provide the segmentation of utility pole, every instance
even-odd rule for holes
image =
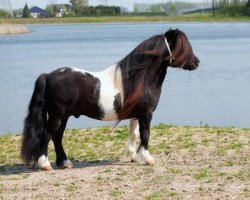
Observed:
[[[14,18],[14,16],[12,6],[11,0],[0,0],[0,8],[8,11],[8,15],[10,18]]]

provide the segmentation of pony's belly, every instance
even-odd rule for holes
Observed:
[[[114,121],[118,120],[118,116],[117,115],[114,111],[107,111],[109,112],[105,112],[105,114],[103,118],[100,120],[105,121]]]

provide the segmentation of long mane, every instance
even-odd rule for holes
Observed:
[[[185,34],[178,30],[169,30],[163,35],[157,35],[150,38],[146,40],[141,43],[129,54],[125,57],[118,63],[117,67],[120,67],[122,75],[122,79],[124,94],[124,102],[122,107],[119,113],[119,121],[128,117],[132,113],[144,91],[148,84],[152,83],[160,67],[167,67],[170,57],[169,52],[166,46],[164,37],[167,38],[169,43],[172,50],[172,55],[175,63],[179,64],[184,62],[190,59],[192,53],[192,49],[188,40]]]
[[[164,42],[164,35],[158,35],[146,40],[140,44],[128,55],[124,58],[118,63],[118,67],[120,67],[122,75],[123,88],[124,92],[124,103],[121,110],[119,114],[119,120],[125,119],[132,112],[140,98],[144,90],[148,83],[153,77],[155,75],[154,73],[160,66],[163,60],[166,48]]]

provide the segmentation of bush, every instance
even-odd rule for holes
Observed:
[[[6,10],[0,9],[0,17],[8,17],[8,11]]]

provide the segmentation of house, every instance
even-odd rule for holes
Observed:
[[[30,9],[30,13],[31,17],[36,18],[38,18],[47,17],[48,15],[46,11],[36,6],[35,6]]]
[[[68,4],[52,4],[53,7],[55,12],[56,17],[64,17],[62,16],[67,15],[71,13],[72,11],[72,6]]]

